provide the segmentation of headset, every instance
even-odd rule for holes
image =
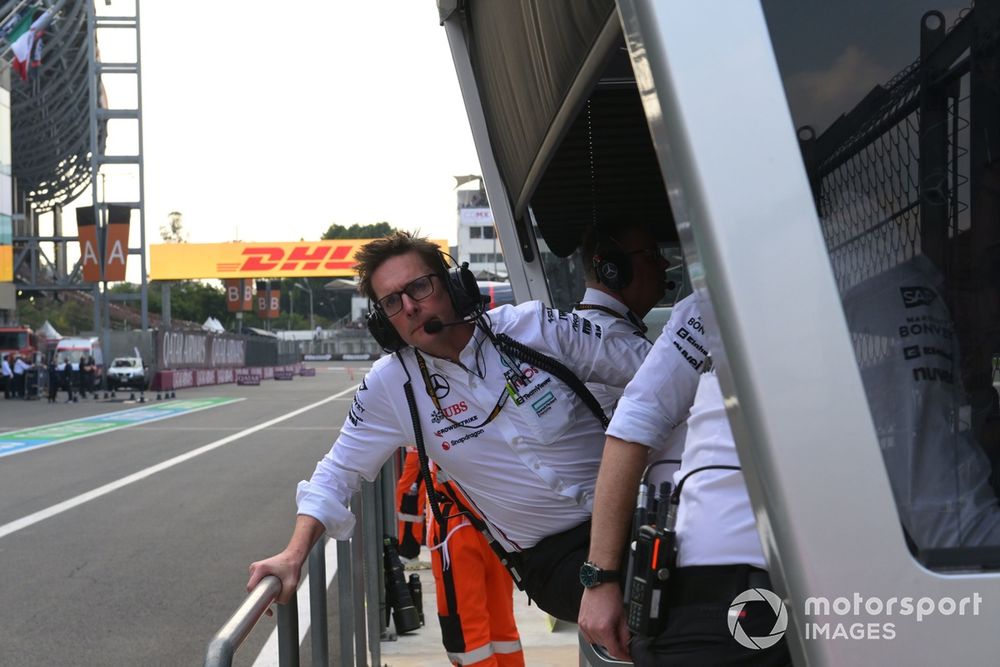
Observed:
[[[461,320],[474,318],[483,312],[484,300],[475,277],[469,268],[468,261],[448,270],[447,256],[442,252],[440,261],[445,275],[439,275],[448,293],[457,317]],[[390,353],[398,351],[407,345],[402,339],[388,318],[377,305],[373,304],[367,319],[368,328],[370,333],[384,350]]]
[[[591,259],[597,281],[614,291],[619,292],[627,287],[632,281],[632,270],[631,261],[615,238],[604,232],[600,226],[595,225],[593,231],[595,239],[594,253]]]

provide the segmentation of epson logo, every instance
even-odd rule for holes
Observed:
[[[920,286],[902,287],[900,289],[904,307],[909,308],[932,304],[937,299],[937,293],[933,290],[929,288]]]

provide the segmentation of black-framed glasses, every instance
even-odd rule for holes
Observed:
[[[387,317],[392,317],[402,310],[403,304],[402,295],[406,294],[412,301],[421,301],[433,294],[434,290],[433,278],[438,277],[434,272],[419,277],[409,282],[399,291],[388,294],[375,302],[376,307]]]

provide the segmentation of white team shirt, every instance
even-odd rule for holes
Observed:
[[[529,548],[545,537],[568,529],[590,518],[595,484],[605,437],[600,423],[567,386],[547,373],[521,361],[521,379],[482,332],[478,330],[460,355],[459,364],[424,355],[432,387],[442,409],[438,411],[427,390],[412,347],[377,361],[362,382],[347,421],[329,453],[319,463],[310,481],[298,484],[298,512],[319,519],[333,538],[346,539],[353,530],[354,518],[346,506],[362,479],[372,480],[395,449],[415,442],[410,414],[402,387],[409,375],[428,455],[454,480],[484,518],[493,534],[508,551]],[[573,314],[553,310],[536,301],[514,306],[502,306],[487,313],[495,334],[505,333],[519,342],[560,361],[584,381],[593,380],[614,386],[625,386],[641,364],[649,344],[630,333],[605,332],[603,328]],[[483,424],[496,408],[500,410],[491,422]]]
[[[629,308],[623,303],[609,294],[593,288],[587,288],[581,300],[581,305],[595,305],[604,307],[623,315],[618,318],[598,309],[574,309],[573,312],[600,325],[607,331],[630,333],[645,340],[643,333],[635,324],[627,319]],[[588,388],[601,405],[606,415],[611,416],[624,390],[620,388],[594,383],[586,383]],[[647,350],[652,347],[652,343],[647,343]]]
[[[660,450],[662,459],[682,458],[682,466],[674,475],[674,484],[678,484],[687,472],[708,465],[740,465],[715,371],[703,372],[709,362],[704,325],[694,294],[676,304],[668,322],[644,363],[624,392],[607,432],[611,436]],[[678,566],[735,564],[742,563],[766,567],[744,479],[740,471],[708,470],[693,474],[683,485],[677,516]]]
[[[15,362],[13,371],[14,375],[23,375],[28,368],[32,367],[21,359],[19,357]]]
[[[1000,545],[1000,507],[989,483],[990,461],[974,438],[963,404],[967,401],[962,383],[960,350],[954,323],[941,293],[942,277],[929,259],[918,255],[852,288],[844,295],[844,306],[868,400],[900,518],[911,538],[921,548]]]
[[[14,377],[10,367],[9,363],[5,357],[0,360],[0,374],[6,377]]]

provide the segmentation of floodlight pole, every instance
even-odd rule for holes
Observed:
[[[309,295],[309,314],[310,330],[315,331],[314,313],[313,306],[313,290],[308,284],[304,285],[300,283],[293,283],[293,287],[307,291]]]

